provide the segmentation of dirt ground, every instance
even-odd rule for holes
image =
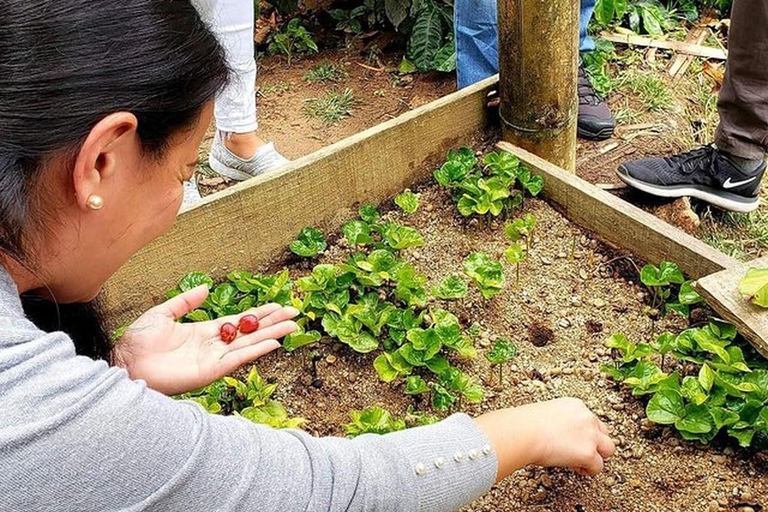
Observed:
[[[611,360],[602,342],[613,332],[623,332],[639,341],[651,341],[651,321],[641,313],[646,291],[636,282],[636,273],[627,262],[611,262],[617,254],[576,227],[541,200],[528,200],[524,209],[536,215],[539,225],[529,261],[522,266],[520,290],[514,288],[514,267],[506,266],[507,285],[502,293],[486,303],[473,286],[466,300],[436,302],[457,315],[466,329],[476,321],[482,328],[476,344],[481,355],[472,362],[457,364],[483,383],[488,394],[482,405],[462,407],[470,414],[564,396],[581,397],[609,426],[620,447],[601,476],[590,480],[562,470],[523,469],[465,510],[469,511],[606,512],[666,511],[677,512],[755,511],[768,506],[768,457],[740,450],[734,443],[720,440],[710,447],[684,442],[670,430],[644,421],[644,403],[626,393],[599,372],[600,365]],[[312,386],[307,349],[270,356],[257,363],[262,375],[274,378],[280,383],[276,396],[292,414],[309,419],[306,430],[317,435],[343,435],[341,424],[348,422],[348,411],[378,404],[401,416],[409,404],[421,405],[405,395],[400,384],[390,385],[380,382],[372,364],[375,355],[359,355],[341,344],[326,340],[315,347],[323,356],[318,373],[324,384],[319,390]],[[484,251],[499,259],[506,245],[501,222],[494,222],[489,228],[475,220],[461,219],[446,192],[429,185],[419,188],[421,207],[410,217],[393,208],[384,217],[417,228],[425,238],[426,246],[405,251],[404,257],[429,277],[431,286],[450,273],[462,273],[462,261],[471,252]],[[504,388],[499,388],[482,353],[498,337],[509,338],[518,346],[518,354],[506,370]],[[316,263],[344,261],[348,250],[335,242]],[[310,263],[289,265],[294,279],[309,272]],[[548,342],[535,335],[550,328],[554,337]],[[679,324],[656,325],[657,334],[662,327],[681,328]],[[572,262],[569,255],[574,240],[576,248]],[[277,261],[271,270],[284,266]]]
[[[617,46],[617,57],[611,65],[609,73],[615,86],[606,99],[619,120],[615,137],[603,142],[579,141],[577,163],[578,175],[640,206],[736,258],[746,260],[768,254],[768,210],[764,206],[752,214],[730,214],[689,199],[674,201],[659,201],[625,187],[615,175],[615,169],[624,160],[660,155],[669,155],[710,142],[718,120],[716,105],[718,80],[722,73],[722,63],[693,62],[686,73],[674,79],[665,70],[675,56],[670,52],[660,50],[651,54],[642,50],[621,48]],[[400,77],[395,72],[400,56],[397,52],[379,53],[373,61],[358,50],[340,48],[323,50],[320,54],[293,59],[290,67],[282,57],[261,57],[257,81],[260,134],[264,139],[274,141],[279,151],[291,159],[300,157],[453,92],[456,86],[454,75],[438,73],[417,74]],[[355,97],[351,115],[333,125],[304,114],[305,103],[329,91],[340,91],[350,87]],[[340,82],[310,83],[304,78],[306,72],[324,62],[331,62],[349,75]],[[205,196],[232,184],[221,177],[207,175],[201,179],[201,190]],[[211,131],[201,150],[202,162],[206,160],[208,146],[213,135]],[[204,163],[200,171],[211,173]]]

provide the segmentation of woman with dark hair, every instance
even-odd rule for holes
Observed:
[[[280,346],[276,340],[295,329],[293,309],[268,304],[255,311],[263,319],[261,328],[226,345],[217,336],[222,320],[185,325],[174,321],[201,303],[209,293],[204,286],[189,291],[144,314],[110,351],[92,311],[75,305],[92,299],[109,276],[135,252],[170,226],[182,201],[182,184],[194,170],[197,148],[212,117],[212,100],[228,79],[222,50],[188,0],[125,0],[117,3],[82,0],[4,0],[0,5],[0,411],[0,508],[3,512],[164,511],[306,511],[325,510],[454,511],[488,490],[493,482],[528,464],[569,467],[585,474],[597,474],[615,449],[603,425],[579,400],[565,399],[493,412],[474,419],[459,413],[437,424],[383,436],[362,436],[354,440],[312,437],[300,431],[277,431],[240,418],[209,415],[198,405],[166,396],[198,388]],[[75,352],[79,338],[81,353],[108,358],[102,362]],[[25,315],[19,295],[30,298]],[[45,304],[71,304],[59,310]]]

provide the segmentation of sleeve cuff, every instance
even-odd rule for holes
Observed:
[[[418,511],[424,512],[451,511],[458,510],[489,491],[495,481],[498,462],[489,440],[472,418],[464,414],[456,414],[438,423],[391,434],[394,443],[402,453],[407,472],[406,479],[419,505]]]

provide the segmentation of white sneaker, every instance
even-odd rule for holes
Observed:
[[[268,143],[260,147],[250,159],[243,159],[234,154],[226,147],[221,132],[217,130],[209,155],[209,166],[216,172],[221,175],[234,180],[241,181],[275,170],[291,161],[278,153],[273,143]]]
[[[197,180],[197,176],[193,174],[193,176],[190,180],[183,183],[183,197],[182,208],[187,208],[200,201],[202,197],[199,191]]]

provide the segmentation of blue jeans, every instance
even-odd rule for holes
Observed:
[[[457,51],[457,75],[458,87],[462,88],[498,73],[498,51],[497,4],[496,0],[455,0],[454,5],[455,27],[455,36]],[[596,0],[581,0],[580,23],[580,52],[593,51],[596,45],[587,34],[587,27],[594,11]]]

